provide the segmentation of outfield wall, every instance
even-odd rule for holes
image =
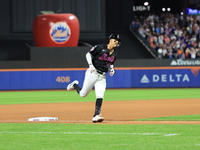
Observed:
[[[80,85],[82,86],[85,71],[88,66],[85,56],[89,49],[88,47],[73,47],[51,48],[41,48],[31,47],[31,60],[27,61],[0,61],[0,90],[18,90],[41,89],[65,89],[68,83],[76,79],[80,81]],[[186,60],[176,59],[120,59],[120,56],[115,63],[115,68],[117,73],[113,77],[107,76],[107,88],[160,88],[167,87],[165,88],[174,87],[200,87],[200,77],[199,73],[200,67],[200,59],[184,59]]]
[[[111,78],[107,73],[107,87],[110,88],[167,88],[174,87],[172,88],[191,87],[200,87],[200,78],[199,71],[200,67],[170,67],[160,68],[156,67],[146,68],[116,68],[116,74]],[[82,86],[84,76],[86,68],[80,68],[72,69],[66,69],[0,69],[0,90],[23,90],[46,89],[65,89],[68,84],[72,81],[76,79],[80,81],[80,86]]]

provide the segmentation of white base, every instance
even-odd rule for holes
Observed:
[[[28,121],[54,121],[59,119],[56,117],[36,117],[34,118],[29,118]]]

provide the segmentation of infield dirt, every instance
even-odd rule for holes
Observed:
[[[162,100],[151,100],[117,101],[107,101],[103,102],[102,110],[102,114],[105,119],[106,120],[100,124],[200,124],[200,121],[131,121],[134,119],[152,118],[156,117],[173,116],[187,115],[200,114],[200,99],[164,99]],[[58,121],[48,121],[51,123],[86,123],[90,124],[94,111],[94,106],[95,102],[76,102],[72,103],[51,103],[41,104],[5,105],[0,105],[0,123],[39,123],[36,121],[28,121],[28,118],[39,117],[58,117]],[[44,121],[40,121],[40,123],[44,123]]]

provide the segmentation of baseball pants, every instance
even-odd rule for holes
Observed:
[[[79,93],[80,97],[85,97],[89,94],[93,87],[95,88],[96,99],[97,98],[102,98],[102,99],[104,98],[104,94],[106,89],[106,75],[102,75],[96,72],[96,69],[95,71],[91,73],[89,68],[88,68],[85,73],[85,76],[82,89],[81,90]]]

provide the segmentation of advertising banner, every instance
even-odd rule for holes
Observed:
[[[106,76],[107,80],[107,88],[173,88],[194,87],[200,87],[200,72],[199,74],[200,67],[180,68],[169,67],[165,68],[160,68],[117,68],[114,76],[110,77],[108,73]],[[43,89],[66,89],[67,85],[74,80],[79,80],[80,86],[82,87],[83,82],[86,69],[29,69],[20,70],[16,69],[14,70],[0,70],[0,90],[20,90]]]
[[[188,69],[162,69],[158,70],[157,69],[153,70],[140,70],[139,72],[135,70],[133,72],[133,78],[135,73],[135,76],[136,80],[133,80],[133,84],[132,87],[200,87],[200,77],[194,70]]]
[[[82,81],[84,77],[85,70],[45,70],[41,71],[41,70],[36,71],[36,68],[35,70],[27,71],[0,71],[0,90],[19,90],[48,89],[65,89],[68,84],[72,81],[76,79],[77,80]]]
[[[174,68],[170,68],[168,67],[167,69],[163,68],[162,69],[158,68],[158,69],[154,68],[144,69],[139,69],[121,70],[117,70],[116,74],[113,78],[108,76],[107,81],[108,87],[113,88],[168,88],[172,87],[176,88],[181,87],[200,87],[200,81],[199,68],[192,67],[191,69],[189,68],[178,68],[180,69]]]

